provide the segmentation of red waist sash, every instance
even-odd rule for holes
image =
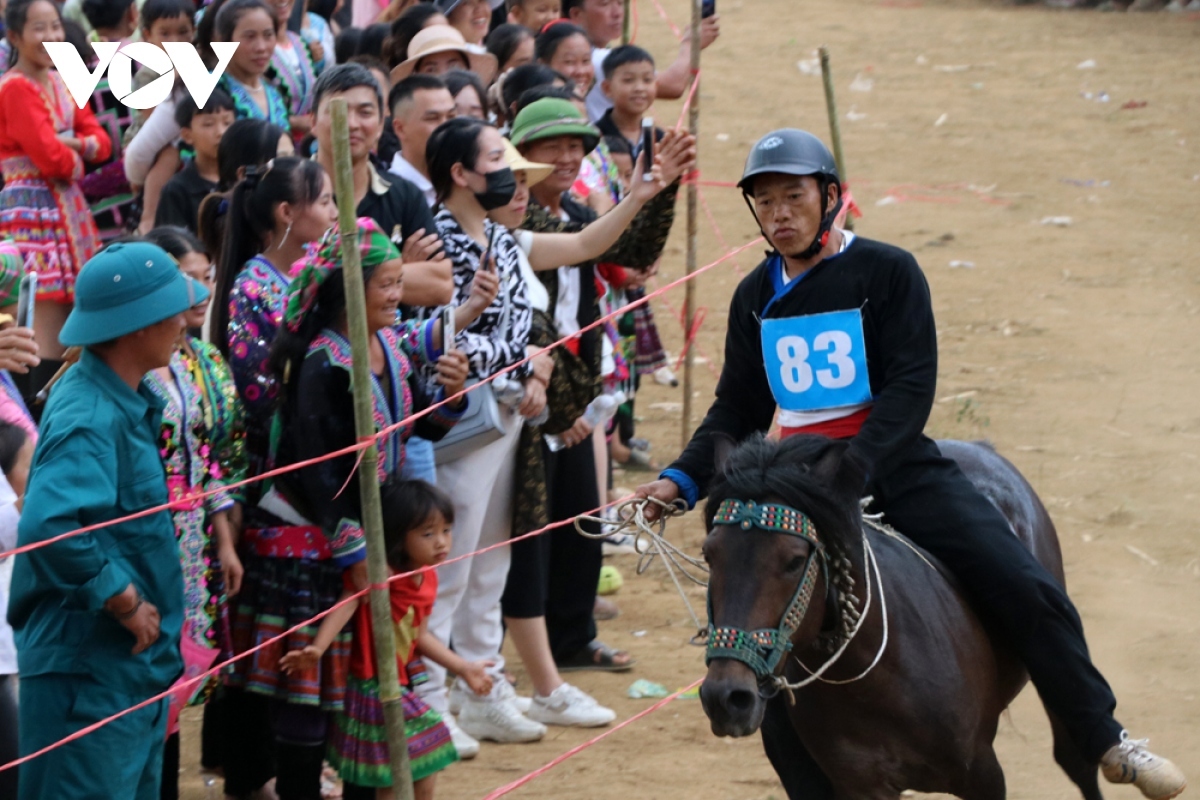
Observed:
[[[850,438],[857,434],[869,416],[870,412],[870,406],[848,416],[800,427],[781,427],[781,438],[802,434],[823,435],[830,438],[839,439]]]

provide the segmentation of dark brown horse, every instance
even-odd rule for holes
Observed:
[[[725,458],[706,510],[709,532],[703,549],[710,568],[708,673],[700,695],[715,735],[747,736],[762,728],[764,747],[791,800],[898,798],[903,790],[950,793],[966,800],[1003,800],[1005,780],[993,748],[999,717],[1026,683],[1027,674],[1011,653],[993,642],[945,569],[901,536],[864,523],[858,493],[863,478],[842,461],[846,444],[819,437],[793,437],[778,443],[755,438]],[[946,441],[938,445],[1006,516],[1015,534],[1057,580],[1063,581],[1062,559],[1054,526],[1035,492],[1012,465],[984,444]],[[1052,716],[1055,758],[1088,800],[1100,800],[1096,767],[1084,759]],[[817,681],[811,675],[836,656],[836,660]]]

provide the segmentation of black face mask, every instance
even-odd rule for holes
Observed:
[[[479,173],[486,179],[486,189],[482,192],[473,193],[481,206],[487,212],[507,205],[512,200],[517,188],[517,182],[511,168],[506,167],[487,173]]]

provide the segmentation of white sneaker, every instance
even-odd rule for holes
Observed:
[[[645,548],[639,548],[636,537],[632,534],[624,533],[608,535],[602,542],[602,556],[633,554],[644,552]]]
[[[1174,763],[1149,751],[1147,747],[1148,739],[1133,740],[1124,729],[1120,735],[1120,741],[1106,752],[1100,763],[1102,774],[1111,783],[1133,783],[1149,800],[1168,800],[1182,793],[1187,784],[1184,774]]]
[[[502,676],[496,676],[491,697],[497,700],[511,704],[520,714],[528,714],[532,704],[532,698],[518,695],[510,682]]]
[[[509,682],[501,676],[496,676],[495,685],[500,687],[500,698],[513,704],[514,708],[521,714],[527,714],[531,706],[532,698],[518,695]],[[463,686],[460,681],[454,681],[449,691],[449,707],[452,714],[460,714],[466,697],[471,694],[470,689]],[[497,689],[493,689],[494,694]]]
[[[540,740],[546,733],[546,726],[527,718],[517,711],[511,702],[491,698],[479,698],[472,694],[465,697],[458,721],[462,729],[477,739],[506,743],[531,742]]]
[[[607,725],[615,719],[616,715],[614,711],[602,706],[588,694],[568,683],[563,683],[547,697],[535,695],[529,717],[534,720],[548,725],[582,727],[598,727]]]
[[[468,760],[477,756],[481,747],[478,741],[460,728],[452,714],[445,714],[442,719],[450,733],[452,741],[461,760]]]
[[[661,385],[676,387],[679,385],[679,380],[669,366],[663,366],[653,373],[654,380]]]

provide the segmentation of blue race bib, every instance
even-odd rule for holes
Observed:
[[[867,364],[861,311],[854,309],[791,318],[762,320],[761,332],[764,362],[772,392],[779,407],[786,411],[807,412],[833,409],[865,403],[872,399]]]

